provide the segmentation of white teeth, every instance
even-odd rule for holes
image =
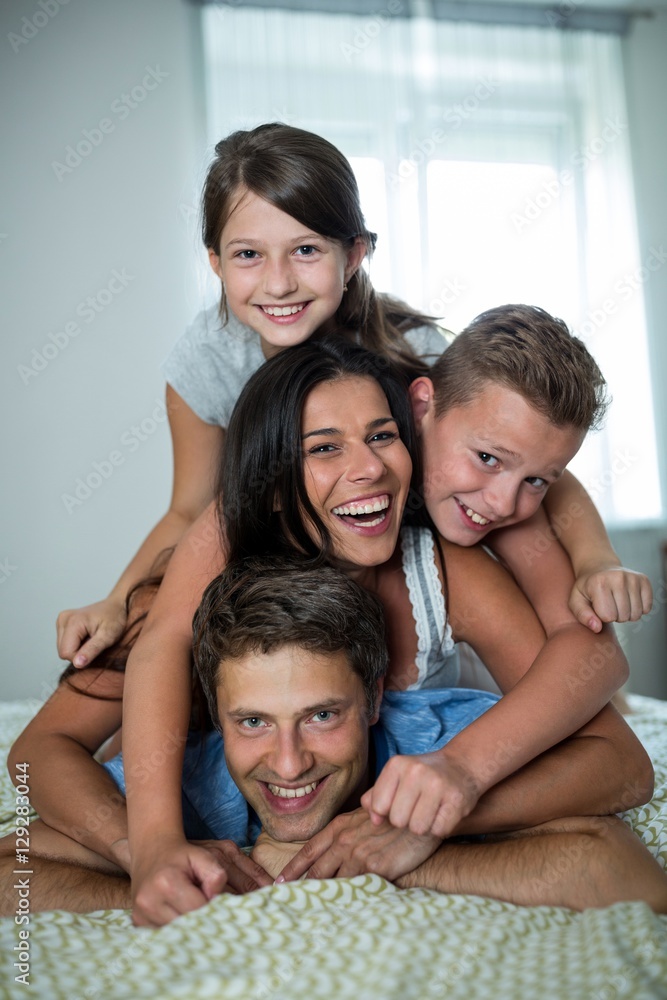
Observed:
[[[333,513],[339,515],[350,515],[369,514],[382,511],[387,509],[389,505],[389,499],[386,497],[371,503],[360,504],[354,503],[334,508]]]
[[[316,781],[307,785],[297,788],[290,789],[268,783],[268,787],[272,794],[278,797],[289,799],[303,797],[313,791],[320,782]]]
[[[484,518],[470,508],[466,508],[466,514],[476,523],[483,525],[490,523],[489,519]]]
[[[278,306],[261,306],[264,312],[272,316],[286,316],[295,314],[303,310],[305,304],[297,304],[299,305],[286,306],[282,307]]]

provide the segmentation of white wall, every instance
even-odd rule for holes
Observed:
[[[193,218],[203,154],[203,111],[197,11],[182,0],[63,0],[17,1],[0,6],[0,92],[2,96],[3,199],[0,214],[0,294],[2,302],[2,531],[0,537],[0,608],[3,642],[0,697],[40,696],[53,685],[62,665],[56,656],[54,624],[57,610],[103,597],[169,500],[170,450],[159,363],[199,306],[196,275],[198,247]],[[122,460],[82,504],[67,509],[62,499],[115,450]],[[53,161],[64,162],[67,148],[83,140],[88,129],[96,144],[68,173],[54,170]],[[110,297],[106,291],[115,271],[125,276]],[[93,295],[101,312],[92,313],[84,300]],[[67,324],[76,324],[78,335],[67,338]]]
[[[42,0],[48,13],[34,0],[0,5],[0,98],[2,102],[3,202],[0,211],[0,294],[3,307],[2,348],[2,531],[0,535],[0,609],[3,643],[0,698],[43,696],[53,685],[61,667],[55,653],[54,620],[60,608],[84,604],[105,594],[167,502],[170,485],[169,436],[158,405],[164,388],[157,364],[201,304],[199,249],[193,214],[206,159],[198,12],[183,0],[59,0]],[[638,21],[625,45],[642,251],[667,242],[667,199],[663,190],[667,145],[661,103],[667,90],[667,13],[654,21]],[[663,602],[646,623],[623,630],[633,670],[631,687],[645,693],[667,697],[666,611]],[[667,383],[667,283],[660,271],[645,287],[663,454],[667,443],[664,387]],[[658,543],[666,532],[657,528],[636,535],[626,531],[614,536],[626,561],[650,572],[659,589]],[[123,460],[81,505],[67,509],[62,499],[115,451]],[[106,118],[112,127],[77,165],[59,178],[52,165]],[[132,280],[88,323],[85,300],[106,289],[115,269]],[[117,103],[143,81],[149,67],[165,77],[125,114]],[[45,345],[51,357],[40,372],[20,375],[18,366],[37,366]],[[67,323],[77,323],[80,333],[66,339]],[[25,43],[9,36],[34,35]]]

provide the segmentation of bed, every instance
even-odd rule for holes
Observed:
[[[582,913],[552,907],[526,908],[472,896],[444,895],[418,889],[400,891],[376,875],[349,879],[312,881],[269,887],[245,896],[224,896],[158,930],[133,928],[128,911],[103,911],[82,915],[59,911],[31,915],[29,924],[17,925],[13,918],[0,920],[0,941],[4,958],[0,995],[4,998],[38,997],[42,1000],[114,1000],[118,998],[231,998],[284,1000],[305,997],[363,1000],[370,998],[491,998],[536,1000],[541,997],[595,1000],[667,998],[667,917],[658,917],[642,903],[626,903]],[[622,816],[667,869],[667,703],[632,695],[629,721],[653,757],[657,790],[651,803]],[[0,705],[3,758],[12,740],[38,706],[34,701]],[[15,790],[5,772],[0,783],[0,832],[7,833],[15,827]],[[25,982],[15,982],[18,948],[25,948],[19,930],[29,930],[29,974]]]

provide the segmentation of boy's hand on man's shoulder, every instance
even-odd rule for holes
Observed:
[[[636,621],[651,610],[653,602],[653,594],[651,584],[645,574],[616,565],[610,565],[583,572],[579,575],[571,592],[569,603],[570,609],[579,622],[595,632],[601,631],[603,623]]]

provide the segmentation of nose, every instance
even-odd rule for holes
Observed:
[[[384,462],[378,453],[365,442],[361,442],[351,451],[348,472],[348,478],[352,481],[373,481],[378,479],[385,473],[386,469]]]
[[[509,478],[505,478],[502,474],[496,477],[492,485],[485,490],[485,501],[496,518],[506,518],[512,516],[516,510],[518,491],[521,483],[515,483]]]
[[[291,294],[298,289],[298,281],[289,260],[281,257],[267,260],[264,267],[264,290],[266,294],[274,298],[281,298]]]
[[[267,762],[276,777],[288,782],[296,781],[300,776],[312,770],[314,765],[314,756],[305,744],[303,739],[298,732],[282,732],[277,734],[269,755]]]

